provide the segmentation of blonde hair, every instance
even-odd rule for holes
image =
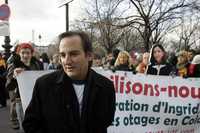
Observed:
[[[185,64],[188,60],[188,55],[187,51],[183,51],[185,50],[181,51],[178,53],[177,59],[178,58],[183,57],[185,61]],[[180,64],[179,59],[177,63],[178,64]]]
[[[150,57],[150,53],[149,52],[145,52],[142,56],[142,62],[143,62],[145,57],[149,58],[146,60],[148,61],[146,65],[148,65],[148,64]]]
[[[119,58],[124,55],[127,57],[128,57],[128,62],[127,62],[129,67],[132,67],[130,66],[134,64],[133,63],[132,59],[130,55],[127,51],[121,51],[118,55],[118,56],[115,62],[114,66],[119,66],[120,65]]]

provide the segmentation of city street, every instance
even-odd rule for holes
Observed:
[[[5,108],[0,108],[0,133],[17,133],[21,132],[18,130],[14,130],[10,127],[9,123],[10,125],[9,118],[9,105]]]
[[[0,0],[0,133],[84,133],[200,133],[200,0],[41,0]]]

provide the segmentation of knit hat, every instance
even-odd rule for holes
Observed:
[[[200,55],[196,55],[193,59],[192,62],[192,64],[200,64]]]
[[[20,43],[18,47],[17,48],[16,53],[17,51],[18,55],[21,49],[26,49],[26,48],[30,49],[33,54],[34,50],[31,44],[29,43]]]

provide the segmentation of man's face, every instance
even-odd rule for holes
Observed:
[[[31,49],[27,48],[24,48],[20,50],[19,53],[21,61],[25,64],[29,64],[31,60],[32,56],[32,54]]]
[[[188,60],[191,61],[192,61],[192,60],[194,56],[195,55],[191,52],[188,52]]]
[[[97,67],[102,65],[101,59],[94,59],[93,62],[93,64]]]
[[[112,53],[109,53],[107,56],[107,60],[109,61],[113,59],[113,57]]]
[[[59,50],[60,55],[61,63],[66,74],[71,78],[75,80],[84,80],[86,77],[88,70],[88,62],[92,60],[92,56],[91,53],[85,53],[83,49],[81,38],[77,35],[78,36],[74,35],[76,36],[67,37],[63,38],[60,43]]]

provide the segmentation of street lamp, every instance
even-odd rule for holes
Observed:
[[[43,49],[41,41],[42,37],[40,33],[38,37],[39,41],[39,45],[41,54],[42,53],[44,52]]]
[[[66,10],[66,31],[69,31],[69,4],[67,3],[65,4]]]
[[[69,3],[73,1],[74,0],[60,0],[59,7],[62,7],[64,4],[66,8],[66,31],[70,30],[69,29]]]
[[[4,52],[5,56],[6,61],[9,57],[11,53],[10,50],[12,47],[10,44],[10,36],[5,36],[4,42],[5,44],[1,46],[5,49],[5,54]],[[5,0],[5,4],[8,4],[8,0]]]

